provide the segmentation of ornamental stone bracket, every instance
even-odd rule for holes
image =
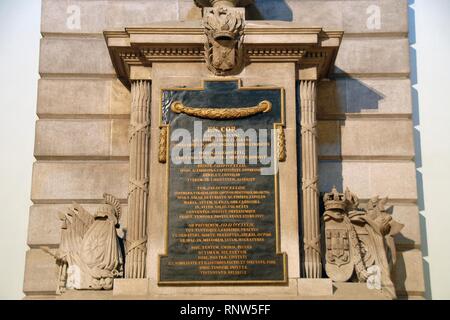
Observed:
[[[321,28],[311,28],[296,24],[276,21],[246,21],[243,29],[242,52],[243,66],[255,63],[293,62],[299,66],[299,80],[319,80],[327,77],[333,70],[335,59],[343,37],[343,31],[326,31]],[[202,21],[189,21],[185,22],[173,22],[157,23],[142,27],[130,27],[117,31],[105,31],[104,35],[116,73],[125,86],[131,89],[131,81],[134,77],[133,69],[137,70],[141,67],[151,67],[153,63],[164,62],[195,62],[208,64],[206,52],[208,38]],[[215,75],[239,75],[243,68],[239,68],[233,72],[217,73]],[[244,10],[241,8],[229,8],[235,10]]]

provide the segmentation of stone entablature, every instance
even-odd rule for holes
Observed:
[[[327,77],[332,70],[343,35],[341,31],[326,31],[321,28],[308,28],[290,23],[274,22],[269,25],[265,22],[247,21],[244,30],[244,59],[246,64],[261,62],[292,62],[299,65],[301,78],[316,80]],[[122,31],[105,31],[104,33],[115,69],[119,78],[128,88],[133,77],[131,73],[132,67],[151,67],[152,63],[159,62],[205,62],[205,32],[199,20],[195,22],[179,22],[142,27],[129,27]],[[316,69],[311,73],[306,70]]]

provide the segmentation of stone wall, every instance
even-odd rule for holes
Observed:
[[[34,204],[30,211],[28,246],[24,290],[27,295],[53,295],[56,289],[56,268],[53,258],[39,249],[40,245],[57,248],[59,241],[59,227],[58,212],[75,201],[94,209],[101,201],[104,191],[120,197],[125,207],[128,188],[128,135],[130,92],[116,79],[103,36],[103,30],[161,21],[199,19],[202,12],[189,0],[73,0],[43,0],[39,92],[38,96],[35,152],[36,162],[34,166],[31,197]],[[363,202],[374,195],[390,196],[394,218],[406,225],[402,235],[397,238],[399,262],[396,272],[396,287],[400,296],[423,296],[424,289],[415,170],[409,57],[407,0],[256,0],[256,6],[247,10],[248,19],[272,19],[298,22],[306,26],[323,26],[327,29],[340,29],[346,32],[331,80],[319,83],[319,94],[320,192],[329,191],[334,184],[341,189],[347,186],[362,198]],[[381,19],[379,24],[376,18],[379,10]]]

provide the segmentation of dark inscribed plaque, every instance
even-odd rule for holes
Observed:
[[[161,126],[168,128],[168,152],[167,159],[168,181],[168,222],[166,255],[160,257],[160,285],[276,284],[287,284],[287,256],[279,251],[279,220],[278,181],[276,157],[278,147],[276,129],[284,127],[284,90],[279,88],[240,88],[239,81],[206,81],[201,89],[162,89]],[[218,134],[226,141],[228,134],[250,133],[249,129],[256,133],[257,141],[247,138],[226,144],[219,143]],[[258,150],[257,154],[250,152],[250,144]],[[267,132],[265,139],[259,137],[261,133]],[[211,133],[215,134],[216,139],[211,138]]]

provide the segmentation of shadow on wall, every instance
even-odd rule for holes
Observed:
[[[335,73],[340,75],[335,81],[323,81],[319,84],[318,109],[318,118],[324,120],[331,116],[335,120],[337,115],[341,120],[337,134],[330,134],[320,137],[320,149],[326,154],[341,154],[341,128],[345,123],[346,117],[341,115],[348,113],[361,113],[365,111],[378,110],[380,101],[385,98],[383,94],[368,86],[361,81],[352,78],[342,70],[336,68]],[[422,166],[422,157],[420,132],[415,128],[420,125],[419,114],[419,106],[418,93],[414,86],[418,83],[417,72],[416,52],[413,46],[416,42],[415,21],[415,13],[412,6],[416,0],[408,0],[409,8],[409,30],[411,66],[412,98],[415,148],[416,175],[418,195],[418,205],[420,212],[420,221],[422,252],[424,257],[428,256],[428,249],[426,229],[426,219],[423,214],[424,208],[424,195],[422,174],[419,170]],[[270,20],[293,21],[293,12],[285,0],[255,0],[255,4],[247,7],[247,20]],[[321,177],[319,187],[322,192],[329,192],[334,185],[343,192],[347,186],[343,182],[342,169],[342,160],[324,156],[319,163]],[[406,292],[405,284],[406,278],[406,266],[401,256],[397,268],[400,272],[399,276],[404,278],[396,281],[400,286],[397,290],[402,293]],[[430,276],[429,263],[423,259],[425,287],[425,297],[431,300]],[[297,94],[297,126],[301,128],[300,100]],[[298,155],[298,165],[301,169],[301,135],[299,131],[297,138],[299,142]],[[408,239],[400,234],[398,239],[404,244],[412,244],[413,240]],[[301,208],[301,190],[299,190],[299,208]],[[298,178],[298,185],[302,185],[301,174]],[[320,213],[324,212],[323,204],[320,200],[321,206]],[[326,114],[322,111],[326,108]],[[362,175],[367,173],[361,172]]]
[[[417,183],[418,201],[421,237],[421,246],[423,257],[428,257],[428,247],[426,223],[426,219],[423,213],[425,210],[423,180],[422,173],[419,171],[422,167],[422,160],[421,137],[420,132],[416,127],[420,125],[419,106],[419,95],[417,89],[414,87],[418,84],[417,63],[417,53],[415,48],[413,47],[416,42],[416,26],[415,11],[413,7],[415,0],[408,0],[409,10],[409,38],[410,48],[411,82],[413,114],[414,135],[415,151],[416,177]],[[428,299],[432,299],[431,285],[429,262],[423,259],[425,290],[425,297]]]
[[[364,111],[377,110],[379,106],[380,101],[384,99],[385,97],[382,93],[368,86],[360,80],[353,78],[342,70],[336,67],[335,68],[335,74],[339,74],[339,78],[335,79],[337,81],[323,81],[319,84],[318,113],[319,118],[324,116],[324,111],[320,112],[326,108],[328,116],[329,114],[337,115],[345,113],[360,113]]]
[[[248,6],[246,12],[246,20],[274,20],[289,21],[293,21],[293,13],[291,9],[288,5],[285,0],[255,0],[255,4]]]
[[[354,113],[361,113],[365,111],[378,110],[379,104],[385,97],[382,93],[370,87],[362,81],[353,78],[340,69],[335,67],[335,73],[339,74],[339,78],[328,81],[320,81],[318,89],[318,100],[317,107],[319,120],[332,120],[339,119],[337,131],[327,130],[319,131],[320,151],[321,157],[320,166],[320,191],[329,193],[334,186],[340,191],[344,191],[346,187],[352,188],[352,186],[344,185],[342,173],[343,169],[341,159],[336,159],[336,155],[341,155],[342,138],[341,129],[345,124],[346,118],[345,114]]]
[[[322,198],[324,192],[329,192],[335,185],[340,191],[344,191],[346,187],[353,188],[344,184],[343,175],[342,159],[335,157],[341,154],[342,136],[340,130],[345,125],[347,114],[356,114],[378,110],[381,102],[386,96],[360,80],[353,78],[343,70],[336,68],[334,73],[339,76],[331,81],[320,81],[318,91],[318,119],[332,124],[338,118],[338,131],[329,130],[331,134],[324,133],[319,130],[320,139],[320,187],[321,192],[320,211],[322,215],[324,211]],[[397,290],[400,296],[404,296],[407,292],[406,285],[406,265],[402,255],[398,256],[396,269],[398,273],[393,275],[396,279]],[[402,234],[398,234],[395,241],[401,241],[402,245],[412,249],[415,244],[414,240],[407,238]],[[419,198],[418,203],[419,209],[423,211],[423,190],[421,177],[419,173],[417,177]],[[418,163],[420,163],[420,138],[415,132],[416,150]],[[300,97],[297,96],[297,126],[301,127]],[[414,124],[417,125],[417,96],[413,91],[414,115]],[[429,287],[429,277],[427,273],[427,265],[425,265],[426,297],[430,298]],[[297,138],[299,142],[298,155],[298,165],[301,169],[301,133]],[[422,233],[424,238],[426,234],[423,224],[423,219],[421,215]],[[387,212],[393,214],[395,210],[394,206],[388,208]],[[415,60],[413,55],[412,63],[415,70]],[[301,208],[301,191],[300,189],[299,202]],[[423,246],[426,247],[426,240],[422,239]],[[412,82],[415,83],[415,76],[412,74]],[[370,173],[360,172],[362,176]],[[301,185],[301,176],[297,182]],[[364,205],[366,199],[362,199],[362,205]]]

